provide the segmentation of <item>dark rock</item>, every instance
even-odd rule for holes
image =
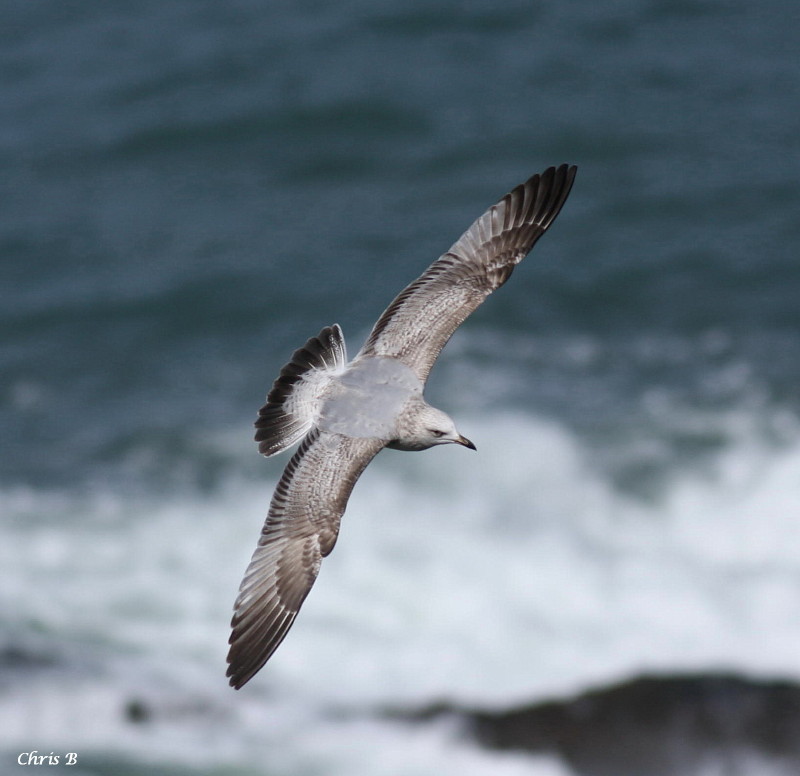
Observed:
[[[442,703],[414,713],[411,717],[420,720],[445,715],[461,718],[477,739],[487,747],[557,754],[580,776],[689,776],[711,766],[714,773],[736,776],[752,773],[755,762],[768,763],[786,773],[800,773],[800,686],[784,681],[757,681],[731,675],[699,675],[664,677],[642,677],[606,688],[587,692],[572,699],[544,702],[499,712],[464,709]]]

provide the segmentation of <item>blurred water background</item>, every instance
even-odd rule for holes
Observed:
[[[16,772],[19,752],[78,752],[81,774],[160,774],[573,776],[570,764],[554,756],[491,753],[448,724],[411,725],[385,718],[375,710],[447,702],[495,708],[573,694],[637,676],[719,671],[800,681],[800,72],[800,7],[792,0],[632,0],[556,2],[280,2],[181,0],[16,1],[4,5],[0,52],[0,391],[2,540],[0,544],[0,773]],[[336,546],[290,635],[265,670],[239,694],[223,678],[230,609],[285,459],[264,461],[251,441],[255,411],[290,352],[330,322],[342,324],[353,354],[387,302],[495,200],[533,173],[563,161],[580,165],[574,190],[558,221],[510,281],[454,337],[432,375],[427,398],[450,413],[480,451],[383,452],[357,485]],[[735,773],[772,773],[764,763]]]

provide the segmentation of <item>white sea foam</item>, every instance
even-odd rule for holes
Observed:
[[[519,414],[458,421],[479,446],[479,454],[445,448],[417,455],[383,452],[357,485],[339,539],[286,642],[250,686],[236,694],[225,685],[224,664],[230,607],[260,526],[274,482],[232,481],[215,493],[129,500],[108,491],[89,497],[18,490],[4,494],[8,520],[0,557],[6,578],[0,596],[5,641],[54,661],[51,667],[14,670],[0,699],[0,723],[11,746],[79,747],[209,763],[242,761],[242,751],[256,752],[273,772],[357,773],[356,763],[373,762],[363,773],[531,773],[530,760],[483,753],[445,726],[421,728],[369,718],[375,708],[429,703],[437,698],[499,706],[567,693],[643,671],[726,669],[800,679],[800,624],[794,615],[800,605],[800,444],[771,447],[751,436],[742,437],[702,473],[677,473],[661,499],[645,503],[619,492],[600,473],[578,441],[558,425]],[[134,725],[124,712],[131,701],[142,704],[147,721]],[[541,774],[567,774],[561,764],[542,760]]]

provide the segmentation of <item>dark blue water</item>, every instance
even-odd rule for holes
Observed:
[[[7,385],[2,418],[14,447],[2,465],[4,482],[76,480],[161,429],[175,443],[185,425],[245,419],[275,367],[296,342],[335,318],[358,338],[395,291],[439,253],[486,205],[535,169],[565,159],[580,165],[581,175],[569,206],[534,269],[527,269],[471,326],[546,337],[595,338],[612,363],[601,390],[627,405],[659,378],[625,352],[635,338],[680,339],[688,348],[710,331],[757,373],[770,397],[797,406],[797,246],[798,80],[791,52],[797,36],[775,4],[628,3],[529,8],[341,6],[269,13],[249,4],[223,10],[202,3],[166,3],[135,10],[103,2],[67,12],[54,3],[51,15],[17,3],[3,46],[5,114],[2,131],[3,366]],[[707,367],[700,352],[681,363],[691,382]]]
[[[800,516],[800,487],[785,462],[800,443],[800,129],[799,8],[789,0],[756,3],[677,0],[554,3],[360,2],[331,3],[87,2],[13,2],[4,9],[0,44],[0,371],[0,491],[6,493],[10,546],[28,546],[41,526],[121,519],[129,501],[232,499],[230,483],[264,486],[263,505],[283,462],[265,463],[256,456],[249,427],[272,380],[292,350],[325,325],[340,322],[354,354],[379,312],[489,205],[532,173],[565,161],[580,166],[572,195],[552,229],[514,276],[457,334],[434,373],[428,395],[457,417],[486,420],[484,446],[493,449],[492,418],[511,415],[566,440],[612,497],[641,503],[666,523],[683,515],[685,477],[707,476],[711,501],[689,499],[700,517],[741,484],[730,456],[769,461],[741,476],[764,487],[750,512]],[[38,628],[60,639],[60,617],[8,603],[0,618],[8,643]],[[786,615],[799,594],[791,556],[776,620]],[[215,610],[202,622],[213,622],[211,672],[228,613]],[[11,590],[26,590],[40,568],[19,562]],[[45,552],[51,572],[39,595],[71,573]],[[247,539],[229,564],[231,603]],[[111,627],[113,607],[93,621],[91,640]],[[550,444],[545,433],[529,462],[536,472]],[[777,657],[771,667],[800,674],[800,664]],[[792,527],[765,521],[766,531],[785,538]],[[314,769],[314,761],[288,759],[284,769]],[[771,478],[782,484],[781,509],[772,498]],[[142,552],[159,540],[158,516]],[[457,696],[458,684],[435,689]],[[89,639],[79,625],[70,639]],[[111,530],[101,541],[124,541]]]

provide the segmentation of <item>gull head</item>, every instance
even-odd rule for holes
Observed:
[[[408,450],[423,450],[438,445],[454,443],[475,450],[475,445],[468,439],[459,433],[453,420],[444,412],[431,406],[425,402],[414,403],[412,412],[405,413],[398,424],[399,436],[387,445],[395,449]]]

